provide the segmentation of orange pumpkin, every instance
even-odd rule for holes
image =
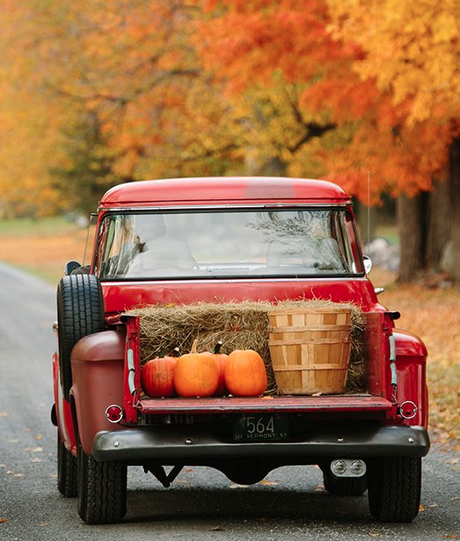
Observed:
[[[227,394],[227,390],[225,382],[225,377],[224,370],[228,355],[220,353],[220,350],[222,346],[222,342],[219,341],[216,345],[212,354],[217,364],[219,377],[218,381],[218,385],[214,396],[223,396]]]
[[[226,385],[229,392],[235,396],[258,396],[264,393],[267,387],[267,376],[264,362],[261,356],[255,350],[236,350],[230,353],[226,362],[224,372]]]
[[[190,353],[182,356],[178,358],[175,367],[174,384],[177,394],[182,397],[208,397],[214,395],[218,386],[219,374],[216,361],[210,352],[197,353],[197,342],[195,339]]]
[[[144,391],[149,397],[171,397],[174,393],[174,377],[175,367],[177,359],[172,356],[168,356],[164,357],[158,357],[147,362],[143,366],[141,372],[141,384]]]

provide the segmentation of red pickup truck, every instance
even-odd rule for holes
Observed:
[[[378,303],[376,290],[367,276],[370,261],[362,254],[350,198],[341,188],[327,181],[283,178],[225,177],[143,181],[123,184],[108,191],[100,201],[91,263],[87,268],[71,263],[57,288],[58,347],[53,359],[54,389],[53,422],[58,428],[58,490],[66,497],[78,496],[79,515],[88,524],[119,522],[126,513],[127,466],[142,466],[167,488],[185,465],[215,467],[239,484],[257,483],[276,467],[288,465],[318,465],[323,472],[325,489],[335,495],[360,495],[368,491],[370,514],[379,521],[410,522],[418,515],[421,486],[421,458],[429,452],[427,387],[425,373],[427,353],[423,342],[412,333],[396,329],[394,321],[400,316]],[[143,360],[139,315],[133,309],[203,305],[222,306],[247,302],[276,304],[323,299],[338,305],[353,304],[362,315],[362,388],[335,391],[275,392],[258,396],[152,397],[143,392],[141,375]]]

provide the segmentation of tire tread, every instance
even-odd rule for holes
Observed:
[[[411,522],[418,514],[420,502],[421,482],[421,459],[417,457],[386,457],[376,462],[371,469],[371,476],[369,486],[369,505],[371,513],[377,520],[384,522]]]

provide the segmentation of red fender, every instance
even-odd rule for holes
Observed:
[[[87,336],[78,341],[71,353],[72,379],[73,383],[71,392],[75,405],[79,439],[85,453],[89,455],[92,451],[92,443],[95,435],[98,431],[105,430],[113,431],[120,429],[120,425],[111,423],[106,419],[105,412],[108,406],[117,404],[123,407],[123,392],[125,337],[122,331],[109,330]]]
[[[408,331],[394,330],[393,334],[395,338],[396,346],[396,361],[398,380],[397,400],[400,405],[407,401],[413,402],[417,408],[417,414],[411,419],[405,419],[403,424],[423,426],[426,428],[428,424],[428,391],[426,381],[426,372],[427,350],[421,339],[414,334]],[[408,404],[409,409],[413,409],[412,405]]]

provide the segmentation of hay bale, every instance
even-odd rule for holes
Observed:
[[[338,304],[320,300],[287,301],[276,303],[248,301],[222,304],[200,303],[189,305],[161,306],[157,305],[131,310],[126,314],[139,316],[140,330],[141,363],[160,355],[162,351],[169,353],[177,347],[181,353],[189,352],[194,339],[198,339],[198,351],[212,351],[219,340],[223,342],[221,352],[229,354],[236,349],[252,349],[258,352],[264,360],[266,366],[268,381],[267,394],[277,394],[276,383],[271,363],[269,347],[269,328],[268,311],[278,307],[282,309],[293,308],[332,308]],[[347,392],[363,392],[365,372],[363,358],[363,325],[360,311],[355,305],[348,303],[339,306],[351,309],[352,343],[347,384]]]

